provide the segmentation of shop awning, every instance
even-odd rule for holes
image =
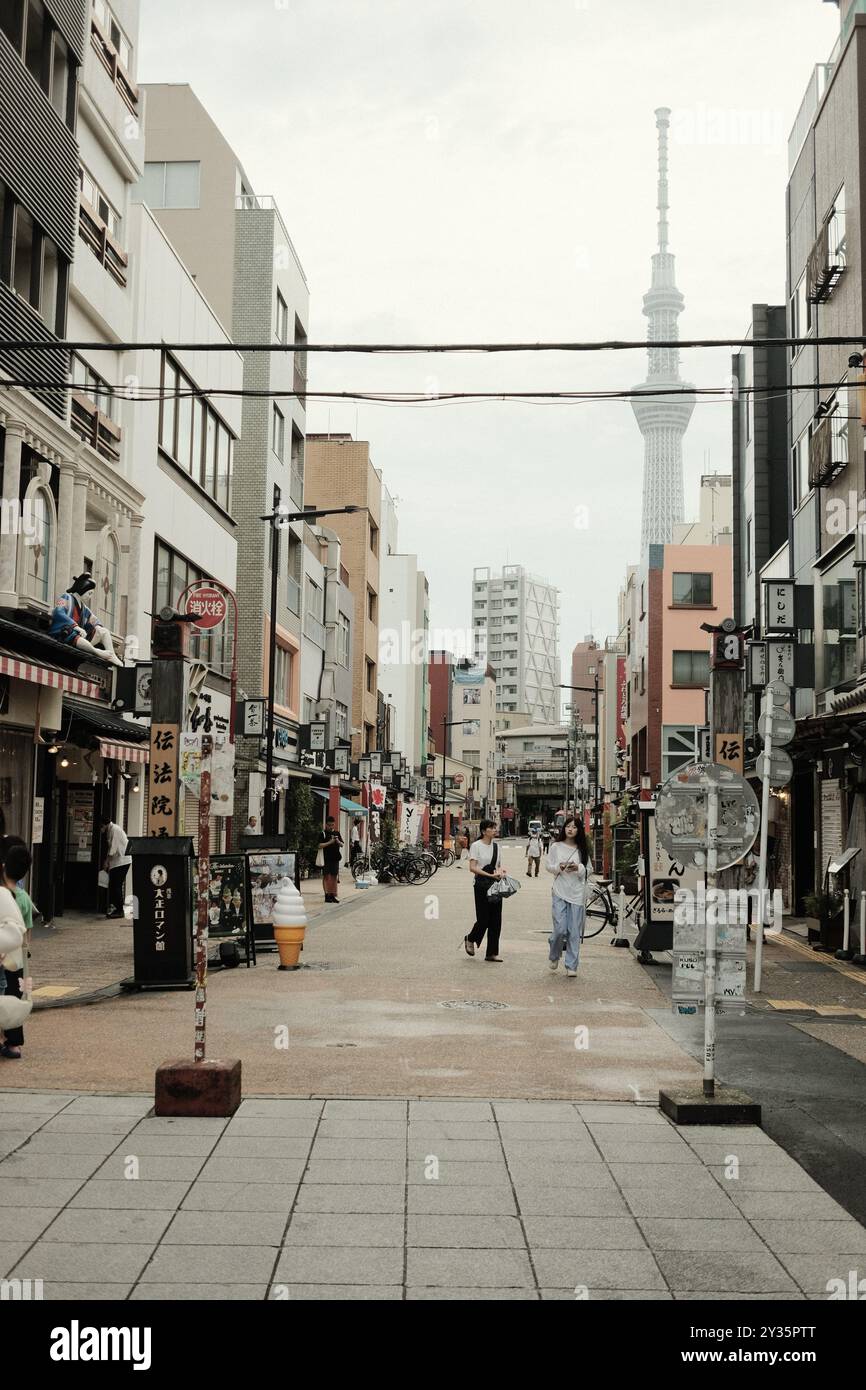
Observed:
[[[53,666],[41,663],[28,662],[6,648],[0,648],[0,674],[6,675],[12,678],[57,689],[69,694],[82,696],[92,699],[100,699],[103,694],[101,687],[96,683],[77,676]]]
[[[147,727],[133,722],[105,707],[98,707],[78,700],[64,699],[64,729],[68,720],[69,728],[67,736],[69,741],[85,747],[97,747],[104,741],[111,744],[137,747],[141,745],[144,757],[136,760],[145,761],[148,755],[149,731]]]
[[[360,804],[345,797],[341,796],[340,801],[340,806],[342,810],[350,814],[366,816],[369,810]],[[326,801],[330,798],[328,792],[318,788],[312,788],[314,793]]]
[[[103,758],[143,763],[148,762],[148,746],[144,744],[134,744],[119,742],[99,738],[99,752]]]

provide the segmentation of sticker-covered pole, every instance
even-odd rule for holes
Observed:
[[[196,978],[195,1004],[194,1063],[201,1063],[205,1061],[206,1038],[207,965],[209,926],[211,778],[211,761],[213,741],[210,735],[203,735],[202,740],[200,800],[199,799],[197,898],[195,971]]]
[[[705,965],[704,988],[705,1005],[704,1012],[704,1058],[703,1093],[705,1097],[713,1097],[715,1093],[715,1032],[716,936],[715,913],[708,910],[705,899]],[[708,788],[707,817],[707,889],[715,889],[716,883],[718,853],[717,846],[719,794],[714,780]]]

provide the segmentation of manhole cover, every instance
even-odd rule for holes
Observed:
[[[500,1002],[485,1000],[462,999],[462,1000],[440,1001],[440,1007],[459,1010],[470,1010],[475,1011],[508,1009],[508,1005]]]

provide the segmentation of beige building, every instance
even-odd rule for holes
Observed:
[[[339,537],[348,586],[355,603],[355,621],[352,657],[352,758],[377,747],[377,712],[379,627],[381,475],[371,462],[368,442],[353,440],[349,434],[329,435],[313,434],[306,437],[305,503],[315,507],[359,506],[363,511],[331,517],[328,524]]]

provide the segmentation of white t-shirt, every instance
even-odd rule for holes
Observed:
[[[494,847],[498,843],[494,840],[489,846],[484,840],[478,839],[469,848],[469,859],[477,861],[480,868],[488,869],[493,858]],[[497,868],[502,868],[501,857],[497,847]]]
[[[128,839],[121,826],[111,822],[108,828],[108,837],[107,854],[109,870],[131,865],[131,857],[127,852]]]
[[[542,847],[540,837],[536,835],[532,835],[528,841],[527,852],[528,857],[535,858],[540,858],[542,851]]]
[[[580,906],[584,904],[589,875],[595,870],[590,859],[584,867],[576,846],[570,846],[564,842],[555,841],[551,846],[547,858],[547,870],[555,875],[553,886],[553,894],[570,903]],[[566,864],[577,864],[578,869],[559,872],[561,865]]]

